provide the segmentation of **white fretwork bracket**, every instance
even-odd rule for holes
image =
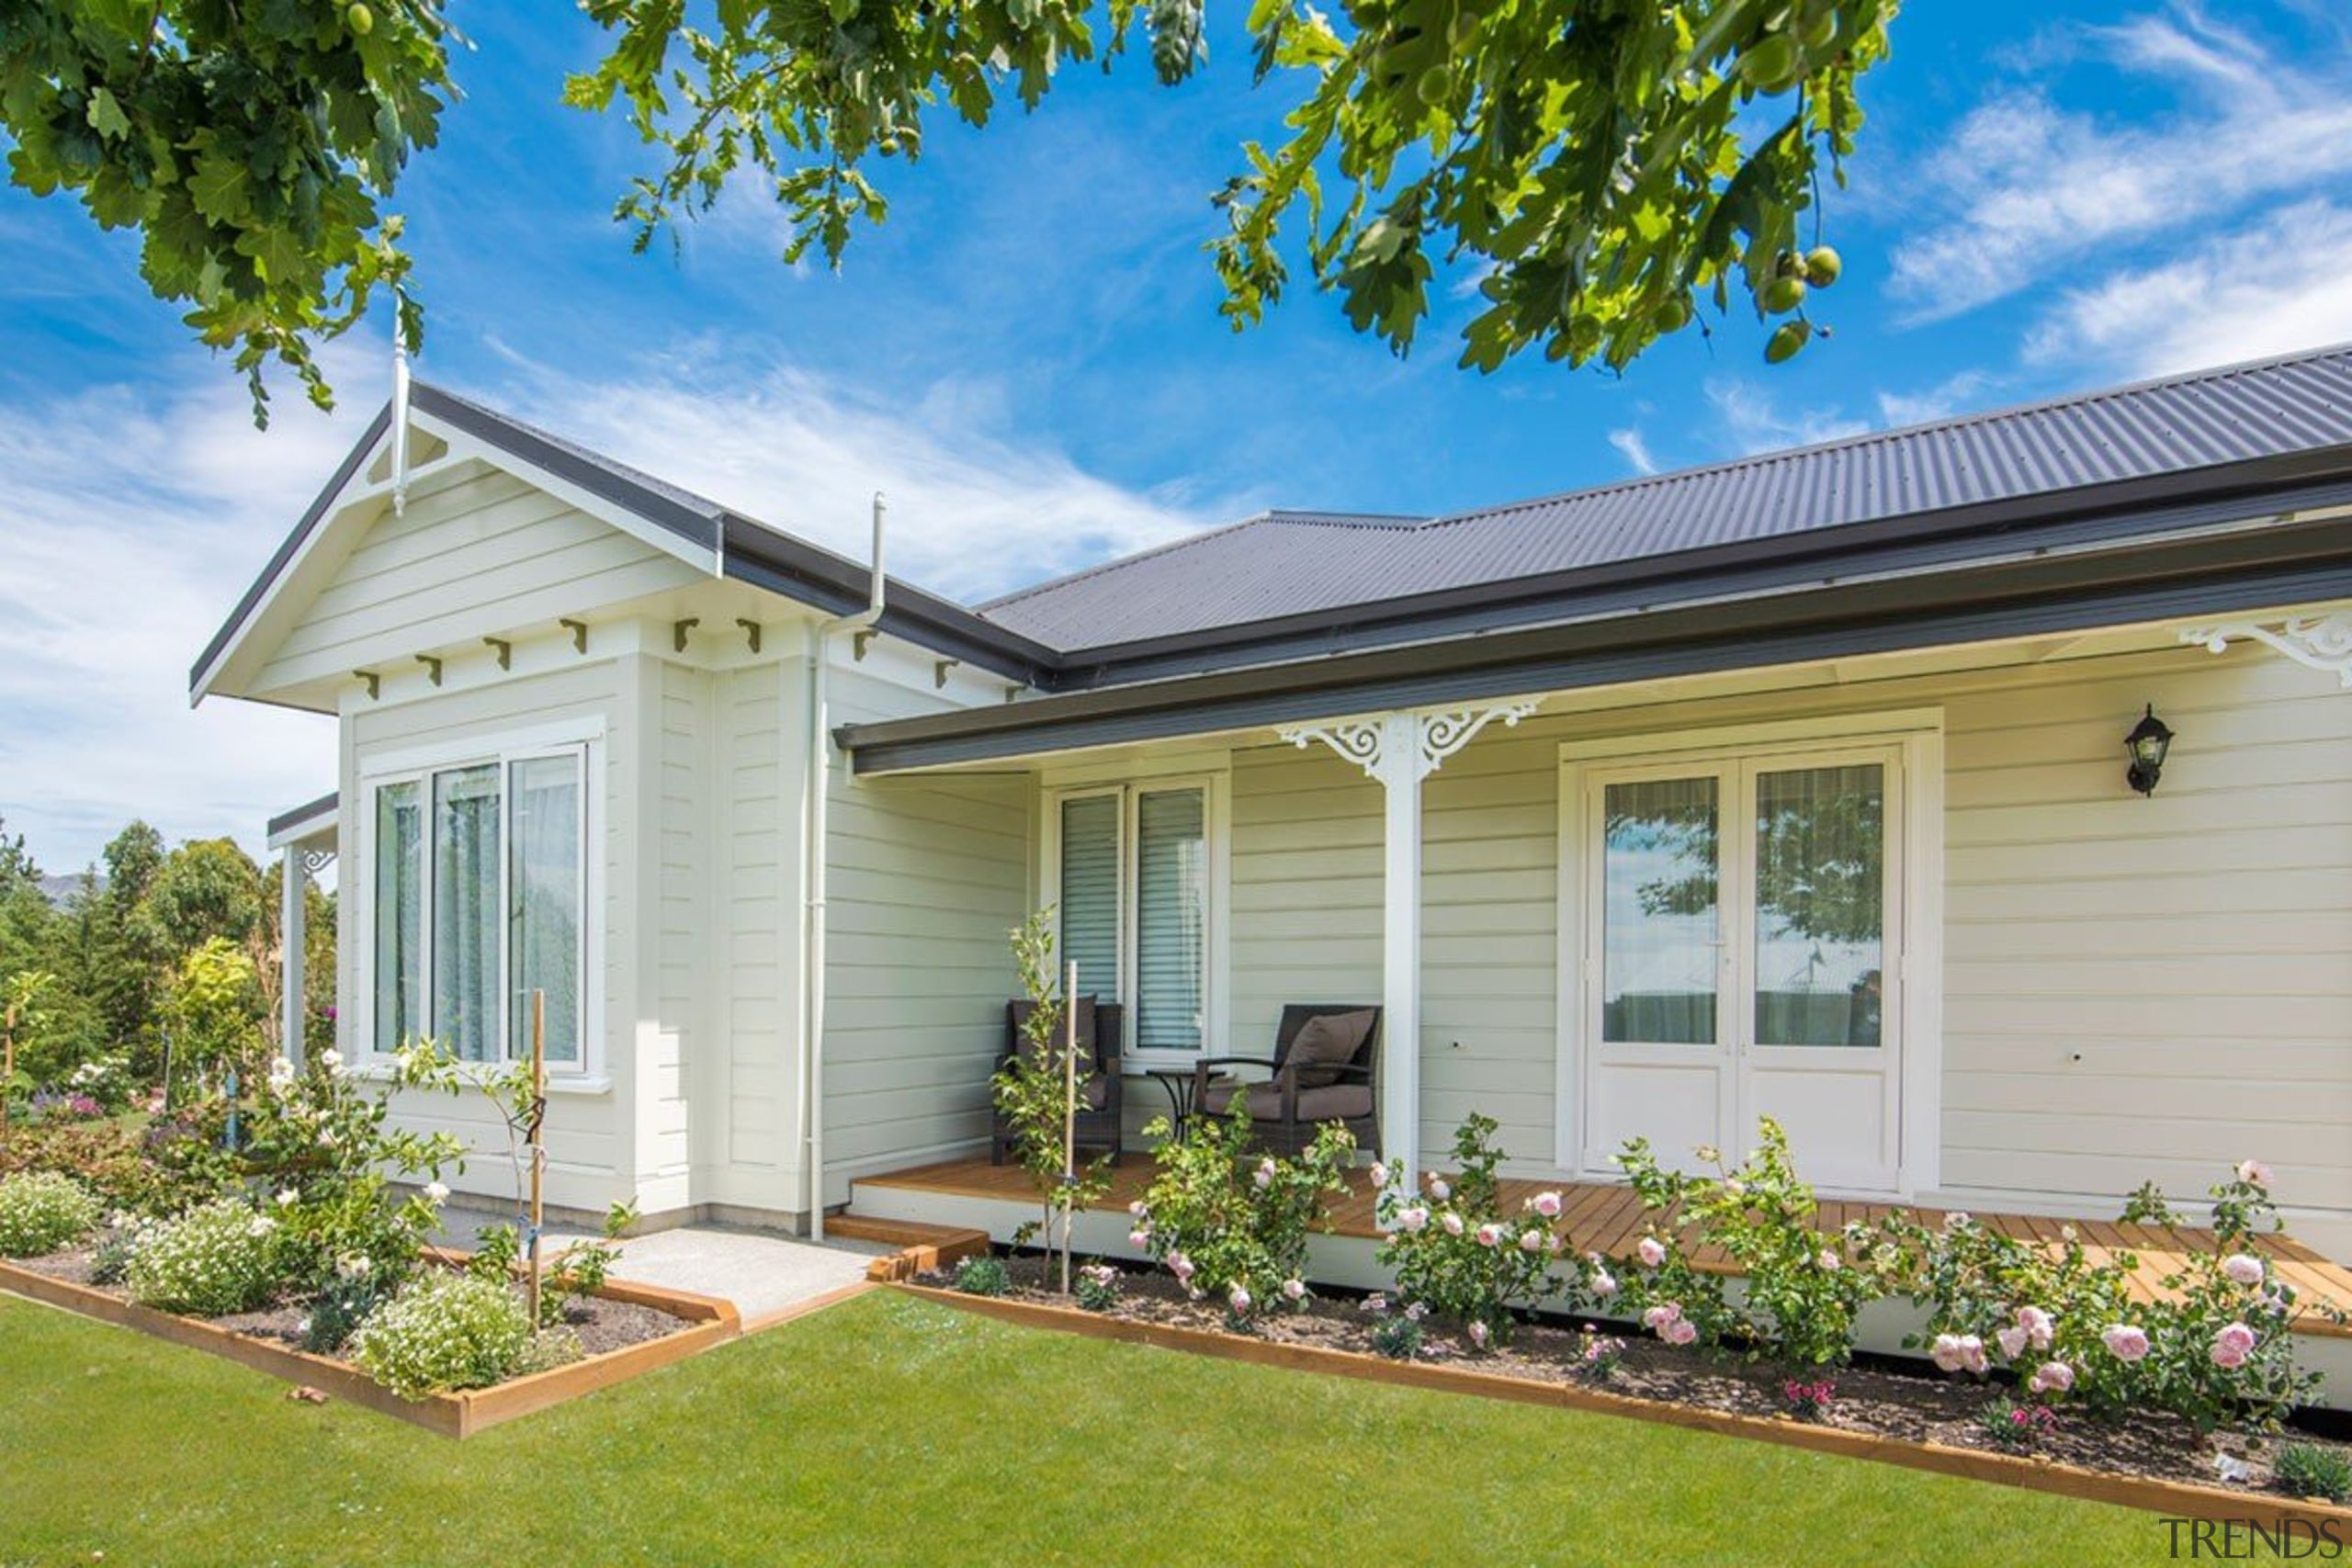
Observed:
[[[2315,671],[2336,675],[2342,687],[2352,691],[2352,611],[2339,611],[2322,615],[2299,617],[2269,624],[2238,621],[2181,630],[2179,637],[2184,643],[2203,645],[2217,655],[2234,638],[2259,641],[2291,660]]]
[[[337,852],[332,849],[321,850],[304,850],[300,852],[303,870],[307,875],[316,876],[335,862]]]
[[[1494,721],[1511,728],[1536,710],[1540,698],[1487,706],[1337,720],[1325,724],[1287,728],[1278,730],[1279,738],[1303,750],[1318,741],[1344,760],[1358,764],[1370,778],[1382,779],[1404,752],[1414,781],[1436,772],[1445,760],[1460,750]]]

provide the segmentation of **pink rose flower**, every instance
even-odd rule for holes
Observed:
[[[2255,1331],[2242,1323],[2233,1323],[2224,1326],[2216,1336],[2210,1353],[2214,1364],[2225,1370],[2236,1370],[2244,1366],[2259,1339]]]
[[[1458,1213],[1449,1211],[1442,1216],[1442,1226],[1449,1235],[1457,1237],[1463,1235],[1464,1230],[1464,1222]]]
[[[1930,1348],[1930,1359],[1939,1370],[1949,1373],[1960,1371],[1962,1364],[1959,1337],[1949,1333],[1937,1335]]]
[[[1229,1292],[1228,1303],[1232,1312],[1238,1316],[1247,1314],[1252,1304],[1251,1295],[1246,1288],[1236,1284]]]
[[[2047,1349],[2052,1342],[2054,1332],[2054,1320],[2049,1312],[2028,1304],[2018,1309],[2015,1320],[2018,1325],[2026,1331],[2030,1344],[2037,1349]]]
[[[1418,1206],[1411,1206],[1401,1211],[1398,1215],[1398,1223],[1403,1229],[1409,1232],[1418,1232],[1426,1226],[1429,1216],[1427,1209]]]
[[[1479,1246],[1491,1248],[1498,1246],[1501,1238],[1501,1229],[1492,1222],[1480,1224],[1476,1233],[1476,1239]]]
[[[2109,1326],[2102,1332],[2102,1341],[2110,1353],[2119,1359],[2128,1363],[2140,1361],[2149,1353],[2150,1344],[2146,1333],[2137,1326],[2119,1324]]]
[[[2222,1261],[2222,1269],[2226,1278],[2238,1285],[2251,1287],[2260,1284],[2265,1277],[2265,1267],[2258,1258],[2247,1254],[2233,1254]]]
[[[1667,1253],[1664,1245],[1655,1237],[1645,1235],[1636,1247],[1637,1257],[1644,1266],[1655,1269],[1664,1262]]]
[[[1262,1162],[1254,1173],[1253,1179],[1256,1186],[1262,1190],[1270,1188],[1276,1173],[1273,1162],[1270,1159]]]
[[[1563,1210],[1563,1201],[1560,1192],[1546,1190],[1537,1193],[1532,1201],[1532,1205],[1536,1213],[1548,1220],[1557,1218]]]
[[[1687,1319],[1679,1318],[1668,1325],[1661,1336],[1665,1343],[1676,1347],[1686,1347],[1695,1341],[1699,1332],[1694,1325]]]
[[[1996,1339],[2004,1359],[2014,1361],[2020,1358],[2028,1348],[2029,1333],[2023,1326],[2011,1325],[1996,1331]]]
[[[1383,1189],[1388,1185],[1389,1172],[1385,1163],[1375,1161],[1370,1168],[1370,1177],[1374,1189]]]
[[[1614,1278],[1604,1269],[1595,1270],[1589,1286],[1595,1295],[1604,1298],[1613,1296],[1620,1288]]]
[[[1835,1272],[1841,1267],[1842,1261],[1838,1253],[1833,1249],[1824,1247],[1818,1254],[1815,1260],[1817,1268],[1826,1272]]]
[[[1147,1230],[1139,1228],[1130,1232],[1128,1238],[1131,1246],[1138,1249],[1144,1249],[1148,1245],[1149,1237]]]
[[[1989,1368],[1989,1361],[1981,1338],[1974,1335],[1962,1335],[1960,1343],[1962,1368],[1972,1374],[1981,1376],[1985,1374]]]
[[[2267,1188],[2272,1182],[2273,1178],[2271,1168],[2259,1160],[2249,1159],[2240,1163],[2236,1168],[2236,1176],[2240,1182]]]
[[[1282,1287],[1282,1292],[1285,1298],[1294,1303],[1302,1301],[1306,1292],[1306,1288],[1301,1280],[1294,1278],[1284,1281]]]
[[[1442,1202],[1452,1195],[1449,1184],[1434,1172],[1430,1172],[1427,1179],[1429,1194],[1432,1200]]]
[[[1644,1312],[1642,1320],[1645,1327],[1662,1335],[1665,1328],[1680,1318],[1681,1310],[1678,1303],[1669,1302],[1653,1305]]]
[[[2049,1392],[2064,1393],[2071,1391],[2074,1385],[2075,1374],[2068,1365],[2063,1362],[2052,1361],[2041,1366],[2033,1373],[2028,1383],[2029,1391],[2035,1393]]]
[[[1488,1337],[1488,1329],[1483,1322],[1474,1321],[1467,1325],[1467,1334],[1474,1345],[1481,1348],[1487,1345]]]
[[[1532,1254],[1544,1250],[1545,1239],[1545,1232],[1534,1229],[1529,1229],[1521,1233],[1519,1238],[1519,1245],[1521,1250]]]
[[[1148,1213],[1148,1206],[1143,1200],[1139,1199],[1132,1201],[1128,1207],[1128,1211],[1131,1216],[1139,1220],[1147,1217]]]
[[[1189,1282],[1195,1271],[1195,1267],[1189,1258],[1180,1253],[1172,1256],[1168,1259],[1168,1267],[1180,1282]]]

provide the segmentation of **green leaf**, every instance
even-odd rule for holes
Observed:
[[[98,86],[92,91],[86,115],[88,123],[103,136],[110,140],[123,140],[130,134],[131,124],[112,92],[105,86]]]
[[[230,227],[243,222],[252,211],[250,177],[243,161],[213,148],[200,155],[187,184],[197,210],[215,223]]]

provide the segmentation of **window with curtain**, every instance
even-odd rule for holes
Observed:
[[[1079,964],[1079,992],[1125,1004],[1131,1048],[1196,1054],[1206,1043],[1210,880],[1207,791],[1197,784],[1155,788],[1133,786],[1063,796],[1055,807],[1059,848],[1057,893],[1060,959]]]
[[[1713,775],[1612,784],[1605,790],[1602,864],[1603,1040],[1612,1043],[1707,1044],[1717,1039],[1717,957],[1720,937],[1718,782]]]
[[[1141,792],[1136,802],[1136,953],[1135,1042],[1143,1050],[1199,1051],[1204,1035],[1205,953],[1208,888],[1204,800],[1199,789]]]
[[[372,852],[373,1047],[388,1053],[410,1038],[435,1037],[463,1062],[524,1059],[531,1049],[531,994],[546,992],[546,1055],[557,1068],[584,1066],[584,749],[469,763],[377,784]]]
[[[1111,999],[1118,995],[1121,862],[1121,798],[1116,793],[1067,798],[1061,805],[1061,855],[1058,905],[1061,963],[1078,964],[1079,993]]]
[[[1760,1045],[1875,1046],[1881,1043],[1885,884],[1884,768],[1873,763],[1759,773],[1756,778],[1755,1039]]]

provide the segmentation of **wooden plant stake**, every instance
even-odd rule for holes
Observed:
[[[1062,1207],[1061,1291],[1066,1297],[1071,1291],[1071,1235],[1074,1224],[1074,1196],[1077,1181],[1075,1168],[1075,1121],[1077,1100],[1077,1058],[1076,1000],[1079,965],[1072,960],[1067,965],[1063,992],[1065,1043],[1065,1124]]]
[[[540,1323],[543,1287],[540,1268],[542,1226],[544,1218],[543,1195],[544,1150],[541,1140],[546,1106],[545,1056],[544,1053],[545,990],[535,989],[532,994],[532,1048],[531,1069],[532,1095],[528,1127],[531,1161],[529,1176],[529,1233],[526,1293],[530,1320],[536,1332]]]

